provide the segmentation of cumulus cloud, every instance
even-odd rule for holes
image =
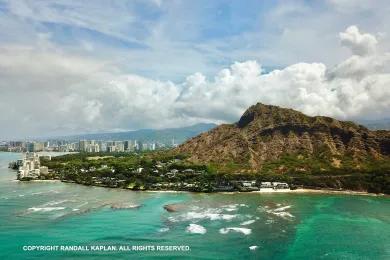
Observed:
[[[376,49],[377,41],[373,35],[361,32],[354,25],[339,35],[342,45],[349,48],[353,55],[330,69],[322,63],[298,63],[266,74],[259,63],[253,60],[233,63],[229,68],[221,69],[213,78],[209,78],[200,73],[195,73],[189,76],[182,82],[161,81],[135,75],[124,74],[116,67],[101,61],[89,58],[72,56],[52,48],[48,51],[17,47],[0,47],[0,69],[1,83],[0,109],[7,112],[0,115],[3,135],[16,136],[58,134],[119,129],[133,129],[149,127],[158,128],[181,126],[199,122],[235,122],[247,107],[258,102],[294,108],[310,115],[323,115],[332,116],[342,119],[367,118],[381,118],[387,116],[390,109],[390,74],[389,70],[390,54],[381,52]]]
[[[353,53],[353,54],[363,56],[371,54],[376,50],[377,43],[378,43],[376,38],[372,35],[367,33],[364,34],[360,33],[360,32],[357,26],[351,26],[347,28],[345,32],[341,32],[340,37],[342,45],[343,45],[350,48]]]
[[[390,53],[377,53],[376,47],[377,41],[373,35],[366,33],[361,33],[355,25],[347,28],[345,32],[339,34],[342,45],[348,47],[353,55],[333,68],[327,68],[323,63],[300,63],[289,66],[281,70],[275,70],[267,74],[262,74],[261,66],[255,61],[250,61],[234,64],[228,69],[223,69],[213,80],[208,81],[200,74],[195,74],[187,78],[183,85],[182,93],[175,105],[188,115],[230,121],[237,119],[244,109],[256,102],[260,102],[294,108],[310,115],[324,115],[336,117],[342,119],[352,119],[362,117],[375,117],[379,118],[387,116],[390,108],[390,91],[388,87],[390,76],[389,70],[390,60]]]

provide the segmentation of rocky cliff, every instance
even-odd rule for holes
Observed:
[[[201,163],[213,163],[221,165],[234,163],[255,171],[260,170],[265,163],[279,159],[286,154],[300,155],[315,158],[326,154],[330,164],[337,166],[342,159],[348,157],[357,162],[368,159],[373,160],[386,158],[390,153],[390,131],[371,131],[364,127],[348,121],[341,121],[328,117],[318,116],[312,117],[291,109],[258,103],[246,110],[237,123],[221,125],[209,131],[194,137],[176,148],[176,152],[188,154],[190,161]]]

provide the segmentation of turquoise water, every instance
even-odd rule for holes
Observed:
[[[8,162],[18,158],[20,154],[0,153],[0,255],[9,259],[61,258],[66,259],[131,259],[138,258],[147,259],[159,256],[163,259],[370,259],[390,259],[390,199],[386,197],[307,194],[205,194],[134,192],[116,189],[109,189],[56,182],[15,182],[15,173],[7,168]],[[81,246],[104,245],[152,246],[169,245],[173,246],[182,245],[190,247],[190,251],[75,251],[24,251],[22,247],[33,245],[77,245]],[[178,211],[171,213],[164,210],[162,206],[176,202]],[[113,209],[113,205],[118,207],[142,205],[138,208]]]

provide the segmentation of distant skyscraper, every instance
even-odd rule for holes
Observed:
[[[125,151],[129,151],[133,150],[133,145],[131,140],[128,140],[124,141],[124,149]]]
[[[44,144],[39,142],[28,142],[26,146],[26,150],[29,152],[36,152],[43,151],[44,147]]]
[[[79,143],[79,150],[82,151],[86,151],[87,149],[88,141],[86,140],[80,140]]]

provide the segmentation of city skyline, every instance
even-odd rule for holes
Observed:
[[[162,142],[158,140],[154,141],[141,141],[136,139],[132,140],[105,140],[81,139],[77,141],[73,140],[73,141],[57,139],[52,139],[44,141],[16,141],[0,142],[0,151],[31,153],[40,152],[75,152],[98,153],[104,153],[131,152],[152,151],[177,147],[178,144],[176,143],[174,138],[172,138],[171,142]]]
[[[246,5],[229,1],[116,1],[93,3],[81,3],[66,1],[6,1],[0,1],[0,28],[3,32],[0,38],[0,108],[3,112],[0,116],[0,139],[15,139],[30,136],[52,136],[152,128],[156,129],[185,126],[197,123],[216,123],[235,122],[246,108],[258,102],[292,108],[310,115],[325,115],[344,120],[378,119],[387,118],[390,107],[390,71],[388,14],[390,6],[386,1],[369,2],[364,0],[354,1],[248,1]]]

